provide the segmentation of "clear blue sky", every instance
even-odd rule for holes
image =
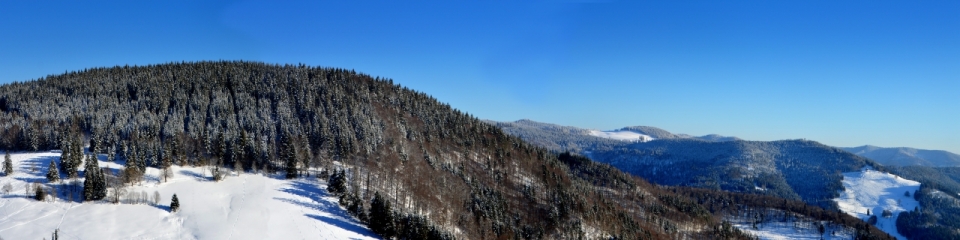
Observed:
[[[203,60],[250,60],[274,63],[296,63],[347,68],[383,77],[428,94],[480,118],[504,121],[527,118],[539,121],[597,129],[612,129],[633,125],[657,126],[673,132],[700,135],[714,133],[756,140],[805,138],[836,146],[903,146],[960,151],[960,1],[721,1],[544,1],[312,1],[279,3],[263,1],[123,1],[111,3],[96,1],[0,1],[0,83],[20,81],[91,67]]]

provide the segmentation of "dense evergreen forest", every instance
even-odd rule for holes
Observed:
[[[383,79],[347,70],[298,65],[273,65],[255,62],[223,61],[95,68],[0,86],[0,149],[30,151],[61,149],[66,154],[58,167],[69,172],[79,169],[82,158],[75,152],[83,147],[127,163],[125,181],[133,181],[145,166],[165,168],[172,164],[280,173],[288,178],[315,177],[329,179],[332,193],[340,195],[342,204],[383,237],[406,239],[447,238],[483,239],[592,238],[645,239],[686,238],[748,238],[737,230],[723,227],[706,209],[688,199],[605,165],[567,155],[559,155],[527,143],[433,98]],[[104,197],[97,184],[91,196]]]
[[[920,207],[914,211],[902,212],[897,220],[897,227],[901,234],[911,239],[960,239],[960,182],[960,167],[901,166],[903,167],[891,167],[893,172],[908,179],[915,179],[921,183],[921,189],[912,195],[919,201]]]

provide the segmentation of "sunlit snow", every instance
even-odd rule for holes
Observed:
[[[173,167],[174,177],[163,183],[158,177],[159,169],[149,168],[147,179],[142,185],[128,188],[135,192],[146,192],[151,199],[155,190],[161,194],[160,204],[113,204],[105,201],[87,202],[68,201],[64,195],[58,199],[41,202],[25,197],[24,185],[30,182],[46,183],[45,175],[49,161],[59,159],[60,153],[52,152],[11,154],[16,171],[12,176],[0,177],[0,186],[8,184],[14,186],[11,193],[0,193],[0,239],[49,239],[52,232],[59,227],[61,239],[376,239],[374,234],[347,214],[325,190],[325,184],[312,178],[285,180],[277,176],[267,176],[252,174],[232,174],[222,181],[214,182],[199,167]],[[170,198],[176,192],[182,209],[174,213],[169,212]],[[105,161],[102,155],[100,165],[114,171],[119,165]]]
[[[654,138],[650,136],[631,131],[604,131],[590,130],[589,135],[598,137],[611,139],[625,141],[632,141],[645,142],[654,140]]]
[[[838,198],[834,199],[838,204],[841,211],[864,220],[868,219],[867,210],[869,210],[871,215],[877,215],[878,219],[876,226],[880,229],[899,239],[906,239],[896,231],[896,219],[900,212],[912,210],[920,204],[912,196],[920,186],[919,182],[908,180],[895,175],[866,168],[858,172],[845,173],[842,182],[845,189]],[[889,210],[893,215],[888,218],[882,216],[883,210]],[[911,196],[906,196],[907,192]]]

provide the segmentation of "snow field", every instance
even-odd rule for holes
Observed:
[[[127,187],[130,192],[145,192],[152,198],[155,190],[161,194],[160,204],[113,204],[105,201],[83,202],[70,201],[63,196],[55,200],[41,202],[25,197],[24,186],[32,181],[46,184],[45,174],[50,161],[59,159],[60,152],[11,153],[16,171],[10,176],[0,177],[0,186],[11,184],[14,190],[9,193],[0,193],[0,236],[4,239],[32,239],[49,238],[54,229],[60,228],[60,239],[377,239],[376,235],[352,218],[338,204],[336,198],[327,194],[325,183],[312,178],[285,180],[278,176],[266,176],[246,173],[238,175],[234,174],[219,182],[212,182],[200,167],[173,167],[174,177],[164,183],[159,176],[159,169],[148,168],[146,179],[140,186]],[[176,213],[169,213],[170,198],[175,192],[182,208]],[[100,166],[108,168],[108,173],[117,169],[119,164],[104,161],[101,155]]]
[[[912,210],[920,204],[912,196],[920,186],[919,182],[904,179],[889,173],[885,173],[866,168],[858,172],[851,172],[845,173],[842,182],[845,189],[838,198],[834,199],[842,212],[866,220],[872,215],[876,215],[878,220],[876,226],[880,229],[899,239],[906,239],[896,230],[896,219],[900,212]],[[884,210],[892,211],[892,218],[881,217]],[[905,192],[909,192],[911,196],[905,196]],[[871,215],[867,215],[868,209]]]
[[[633,141],[646,142],[650,141],[655,140],[653,137],[631,131],[604,131],[590,130],[589,135],[598,137],[611,139],[625,141]]]
[[[766,222],[758,224],[756,230],[751,223],[743,221],[732,222],[733,226],[749,234],[764,240],[816,239],[814,240],[825,239],[853,239],[854,233],[851,229],[847,229],[837,226],[825,225],[825,234],[821,236],[817,225],[812,222]]]

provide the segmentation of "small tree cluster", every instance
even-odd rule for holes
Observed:
[[[70,179],[78,178],[78,170],[83,161],[83,147],[79,131],[75,126],[70,128],[69,133],[65,133],[65,137],[62,141],[61,146],[61,162],[60,166]]]
[[[106,179],[99,165],[95,155],[91,154],[87,158],[84,171],[85,177],[83,189],[84,193],[84,199],[87,201],[101,200],[107,196],[107,188]]]
[[[369,227],[376,233],[385,239],[389,239],[396,235],[395,221],[390,202],[384,199],[379,192],[376,192],[374,197],[371,202],[369,213]]]
[[[337,195],[342,194],[346,192],[346,176],[344,170],[334,170],[330,176],[328,182],[327,191],[333,194]]]

